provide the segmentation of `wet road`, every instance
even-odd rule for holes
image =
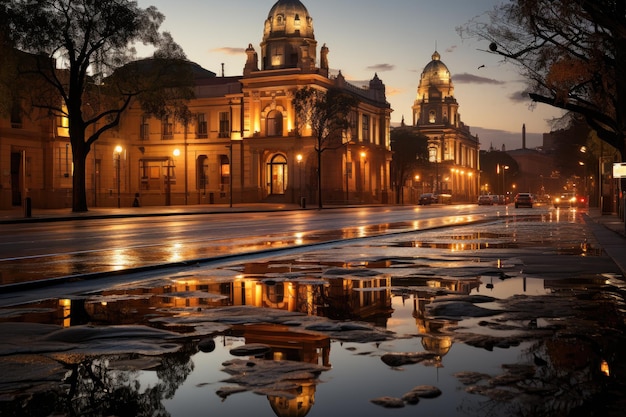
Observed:
[[[309,245],[332,241],[375,236],[477,222],[507,215],[511,208],[461,205],[457,206],[401,207],[370,207],[345,209],[194,215],[155,218],[99,219],[50,223],[3,225],[0,247],[0,285],[118,271],[205,260],[227,256]]]
[[[313,236],[329,235],[328,243],[158,270],[88,281],[79,281],[0,296],[0,394],[0,414],[10,416],[69,415],[122,415],[116,410],[134,410],[133,415],[168,415],[176,417],[256,415],[266,417],[306,414],[311,417],[341,415],[348,407],[353,414],[365,417],[431,415],[496,417],[548,415],[622,416],[624,407],[625,287],[616,267],[604,253],[577,211],[547,209],[450,208],[419,210],[426,217],[378,223],[375,210],[354,228],[310,230]],[[264,225],[266,233],[280,226],[280,217],[268,216],[275,225]],[[483,222],[462,225],[469,216]],[[369,238],[340,241],[342,235]],[[447,226],[428,231],[425,224]],[[456,216],[457,211],[468,209],[474,213]]]

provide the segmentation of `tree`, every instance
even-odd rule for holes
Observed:
[[[623,161],[626,156],[626,79],[622,75],[626,69],[626,0],[518,0],[497,7],[489,13],[490,23],[475,19],[459,29],[460,35],[474,37],[489,42],[489,52],[503,56],[506,61],[518,65],[522,73],[529,82],[528,90],[530,98],[534,101],[581,114],[602,140],[619,150]]]
[[[7,18],[0,33],[8,33],[8,43],[18,50],[17,71],[21,97],[29,108],[48,111],[50,115],[67,118],[73,158],[73,188],[72,211],[77,212],[87,211],[85,179],[86,159],[94,143],[108,130],[118,126],[122,115],[134,101],[138,101],[146,111],[157,116],[167,113],[183,118],[188,115],[185,103],[193,95],[191,71],[183,52],[167,33],[158,32],[164,17],[154,6],[141,10],[133,0],[11,0],[4,3],[2,12]],[[135,61],[135,45],[140,42],[157,48],[151,60]],[[21,52],[29,53],[31,58],[19,59]]]
[[[315,139],[315,150],[317,154],[318,170],[317,168],[318,208],[322,209],[322,152],[331,149],[337,149],[345,145],[343,140],[346,131],[350,126],[349,116],[353,108],[357,106],[358,100],[354,97],[337,88],[332,88],[325,91],[311,87],[305,87],[298,90],[295,94],[293,101],[296,114],[296,124],[297,134],[301,135],[305,126],[309,126]]]
[[[394,179],[397,203],[401,203],[401,199],[403,195],[402,188],[418,169],[429,165],[428,156],[428,138],[419,134],[413,127],[402,126],[391,130],[391,147],[393,154],[391,165],[393,179]]]

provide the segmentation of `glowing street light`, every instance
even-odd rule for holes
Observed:
[[[120,176],[121,172],[121,154],[123,150],[122,146],[117,145],[114,150],[115,154],[116,168],[117,190],[117,204],[118,208],[121,208],[121,180]]]

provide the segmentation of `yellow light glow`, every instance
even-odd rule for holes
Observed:
[[[176,157],[180,156],[180,150],[177,148],[173,150],[173,155]]]
[[[601,372],[607,376],[610,376],[610,371],[608,361],[607,363],[604,359],[601,363],[600,368]]]
[[[120,154],[123,150],[122,146],[118,145],[117,145],[114,150],[115,150],[115,153]]]

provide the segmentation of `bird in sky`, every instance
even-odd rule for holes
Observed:
[[[478,69],[484,68],[486,66],[484,64],[480,66],[479,65]]]

